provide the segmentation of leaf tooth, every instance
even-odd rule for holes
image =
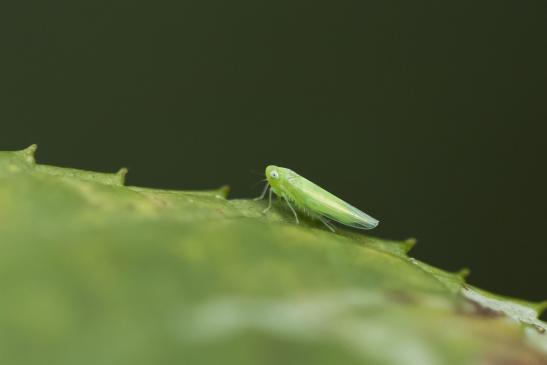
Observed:
[[[544,300],[544,301],[537,303],[536,308],[537,313],[538,317],[539,318],[547,309],[547,300]]]
[[[31,165],[35,165],[36,161],[35,160],[35,153],[38,147],[37,144],[33,144],[28,147],[24,149],[17,152],[19,154],[24,158],[27,163]]]
[[[216,191],[218,196],[225,199],[227,198],[229,193],[231,189],[229,185],[223,185]]]
[[[413,247],[417,244],[417,239],[415,238],[407,238],[403,243],[403,249],[405,253],[407,253],[411,251]]]
[[[471,272],[469,268],[465,267],[461,269],[455,274],[459,277],[465,282],[465,279],[469,276]]]
[[[124,186],[127,173],[128,173],[128,168],[124,167],[123,167],[115,174],[118,178],[120,187],[121,186]]]

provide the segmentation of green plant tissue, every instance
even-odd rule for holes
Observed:
[[[333,234],[319,224],[305,219],[296,226],[290,212],[278,205],[263,216],[264,201],[227,200],[227,187],[212,191],[170,191],[124,186],[125,169],[113,175],[35,164],[35,145],[21,151],[0,153],[0,360],[2,364],[407,364],[547,364],[547,324],[537,319],[545,303],[532,303],[493,295],[465,283],[465,272],[449,273],[407,256],[414,241],[388,241],[341,228]]]

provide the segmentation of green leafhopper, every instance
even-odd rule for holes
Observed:
[[[294,215],[297,223],[299,223],[298,215],[293,205],[299,210],[320,221],[328,227],[331,231],[335,231],[333,226],[330,220],[352,227],[360,229],[374,229],[380,222],[332,194],[310,181],[299,175],[290,169],[269,165],[266,169],[266,175],[267,183],[262,194],[256,200],[264,198],[269,188],[269,206],[262,212],[266,212],[271,208],[272,192],[284,199]]]

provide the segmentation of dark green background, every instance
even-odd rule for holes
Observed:
[[[465,266],[472,268],[471,283],[499,292],[534,300],[546,299],[547,255],[547,215],[545,125],[547,118],[547,4],[543,1],[352,1],[288,1],[180,1],[176,2],[94,1],[27,1],[1,5],[0,150],[20,149],[37,142],[39,162],[112,172],[125,165],[130,168],[128,184],[180,189],[205,189],[231,184],[234,197],[254,197],[260,192],[259,177],[250,171],[261,171],[269,162],[291,168],[383,221],[373,234],[391,238],[418,237],[419,243],[412,254],[427,262],[453,271]]]

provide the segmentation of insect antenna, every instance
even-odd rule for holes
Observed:
[[[252,183],[250,187],[252,188],[250,189],[255,189],[257,185],[267,181],[267,179],[262,179],[258,181],[256,181],[253,183]]]

